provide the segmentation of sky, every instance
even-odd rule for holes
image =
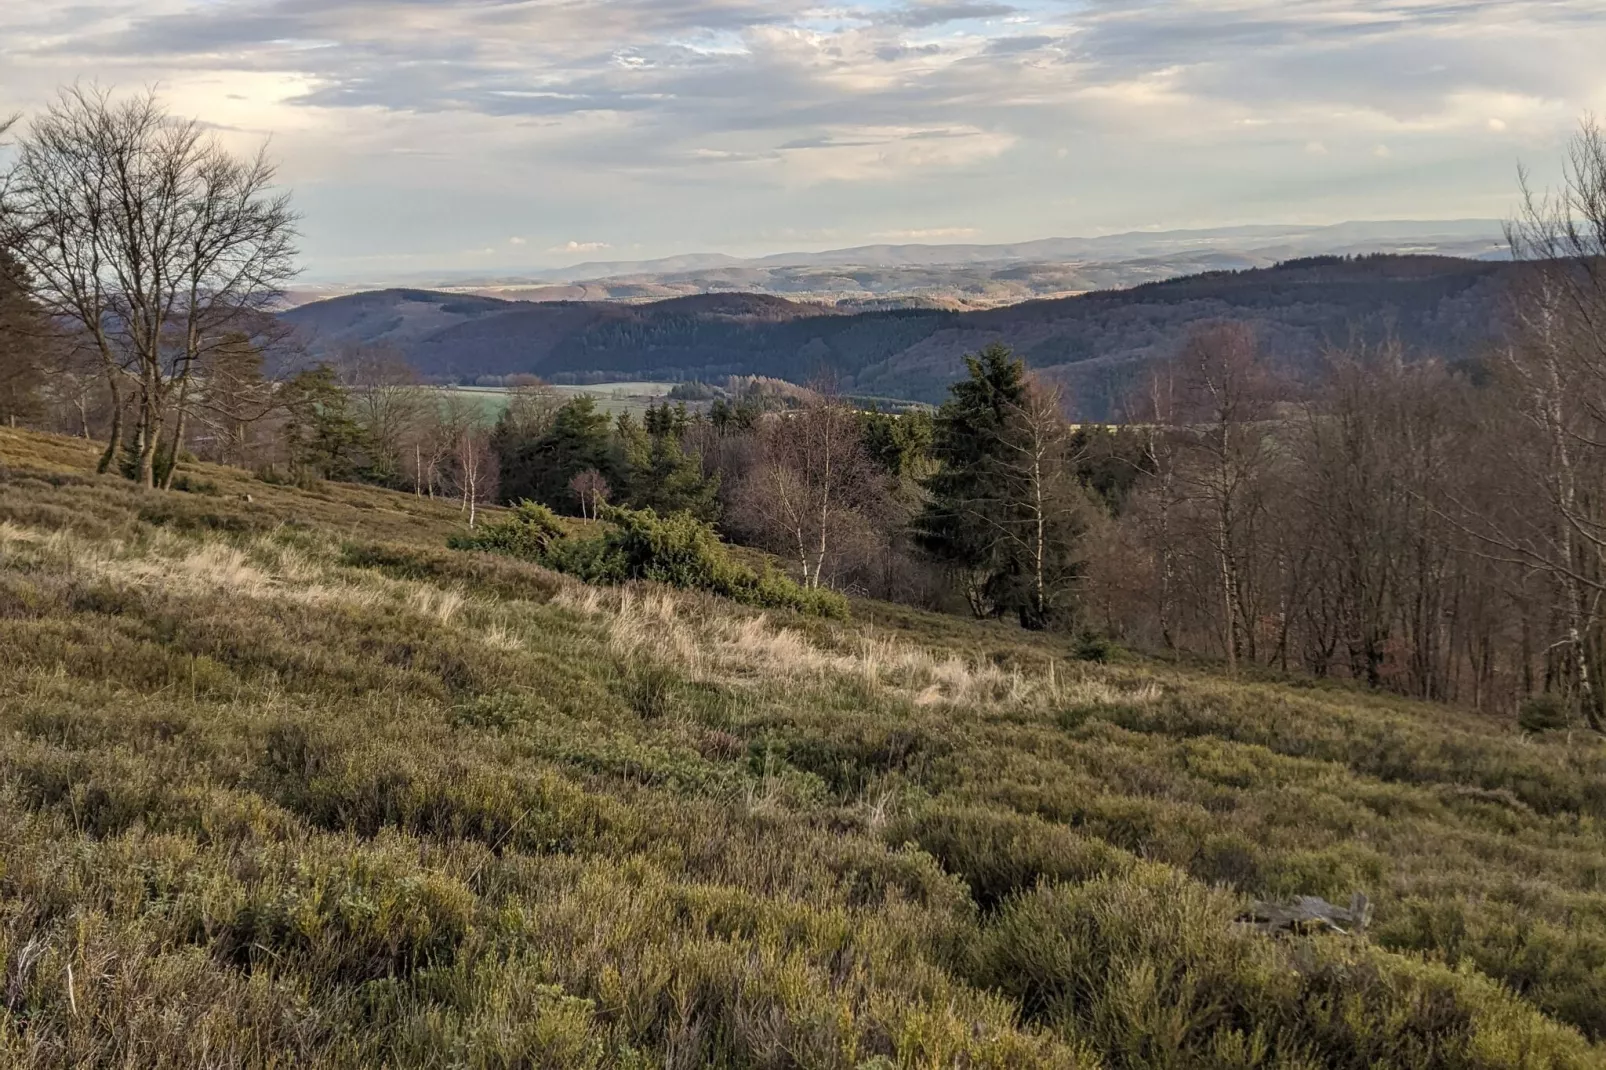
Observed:
[[[266,140],[302,215],[302,259],[311,278],[431,271],[495,271],[710,251],[746,255],[885,242],[996,242],[1146,229],[1378,219],[1504,218],[1513,211],[1519,162],[1551,182],[1567,138],[1585,112],[1606,112],[1606,0],[862,0],[820,5],[780,0],[0,0],[0,113],[35,111],[74,80],[133,90],[155,85],[175,113],[200,118],[243,152]]]

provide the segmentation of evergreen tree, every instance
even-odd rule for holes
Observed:
[[[1071,612],[1070,598],[1080,571],[1076,545],[1085,527],[1085,499],[1073,475],[1069,430],[1060,414],[1058,394],[1028,382],[1023,364],[1004,346],[995,344],[966,359],[969,376],[953,385],[933,428],[933,453],[940,466],[924,483],[930,499],[915,523],[916,543],[956,575],[977,615],[1017,614],[1023,626],[1037,628],[1065,622]]]
[[[891,476],[900,481],[921,478],[929,473],[935,421],[927,411],[919,409],[900,414],[894,414],[873,410],[860,414],[860,431],[867,453]]]
[[[352,480],[362,471],[366,437],[361,426],[350,409],[348,393],[341,385],[334,370],[326,365],[298,373],[284,385],[283,396],[286,413],[285,436],[293,479],[305,483],[315,479]]]
[[[685,434],[690,422],[688,411],[684,401],[677,402],[672,408],[667,400],[658,405],[649,406],[644,418],[646,433],[654,439],[666,437],[680,438]]]
[[[748,432],[754,429],[762,413],[762,409],[750,401],[742,400],[733,404],[724,398],[717,398],[709,409],[709,420],[719,434],[730,435]]]
[[[47,383],[45,352],[52,341],[49,321],[29,294],[29,281],[23,268],[6,248],[0,245],[0,420],[12,425],[39,416],[43,407],[41,392]]]
[[[612,485],[618,484],[618,469],[608,414],[598,409],[592,397],[583,394],[561,406],[547,431],[535,440],[518,440],[509,426],[499,427],[498,444],[504,451],[502,496],[508,501],[533,500],[574,514],[580,510],[580,500],[571,486],[576,476],[588,470],[595,470]]]
[[[662,435],[652,441],[645,468],[634,470],[630,479],[632,507],[639,509],[651,509],[663,516],[685,511],[704,521],[712,521],[718,513],[717,497],[720,482],[718,476],[705,476],[700,458],[695,452],[687,452],[676,438]]]
[[[653,442],[646,428],[625,410],[616,417],[613,448],[615,477],[611,484],[618,501],[633,502],[650,477]]]

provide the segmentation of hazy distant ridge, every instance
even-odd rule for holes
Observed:
[[[622,379],[711,379],[733,374],[761,374],[801,381],[826,372],[854,392],[935,402],[962,368],[961,356],[996,340],[1008,343],[1036,367],[1073,385],[1082,415],[1097,417],[1110,413],[1137,371],[1172,354],[1193,324],[1218,318],[1255,322],[1273,358],[1295,371],[1314,367],[1326,346],[1392,334],[1413,350],[1459,359],[1480,354],[1499,330],[1501,279],[1511,264],[1428,256],[1383,256],[1360,260],[1322,258],[1239,272],[1216,272],[1132,288],[966,313],[937,309],[900,309],[852,314],[762,294],[711,294],[650,303],[505,301],[477,296],[404,289],[357,294],[303,306],[284,315],[304,331],[316,353],[350,343],[384,343],[400,347],[427,376],[456,379],[527,372],[560,379],[599,373]]]
[[[1054,237],[1007,244],[875,244],[813,252],[788,252],[749,258],[712,254],[694,254],[641,261],[592,261],[561,268],[516,273],[527,279],[545,281],[581,281],[623,275],[675,273],[744,266],[769,268],[851,266],[882,267],[982,264],[1015,261],[1063,261],[1120,260],[1214,250],[1248,254],[1270,248],[1285,250],[1288,256],[1359,251],[1390,251],[1399,244],[1416,243],[1435,245],[1471,243],[1495,252],[1504,248],[1500,220],[1469,219],[1432,221],[1359,221],[1317,226],[1277,224],[1204,229],[1130,232],[1098,237]]]

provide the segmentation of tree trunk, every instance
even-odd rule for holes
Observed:
[[[1239,650],[1238,645],[1237,611],[1231,551],[1229,544],[1230,523],[1224,509],[1218,521],[1219,559],[1223,601],[1225,649],[1230,675],[1236,676]]]
[[[141,420],[134,480],[141,486],[154,489],[155,458],[163,423],[160,388],[156,377],[160,373],[153,369],[147,369],[142,386],[141,407]]]
[[[186,429],[186,413],[189,380],[187,373],[180,384],[171,443],[161,480],[161,489],[171,491]]]
[[[111,394],[112,406],[112,417],[107,446],[97,463],[96,473],[104,474],[110,470],[122,445],[124,418],[124,406],[120,387],[115,378],[116,372],[108,374],[108,386]]]

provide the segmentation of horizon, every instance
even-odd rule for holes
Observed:
[[[201,118],[237,149],[270,142],[303,219],[303,264],[310,279],[424,271],[493,273],[714,252],[744,258],[785,251],[912,243],[1009,244],[1053,234],[1094,235],[1251,225],[1277,219],[1312,226],[1349,220],[1508,217],[1516,207],[1519,163],[1544,187],[1556,181],[1562,146],[1584,113],[1606,111],[1606,11],[1584,0],[1429,3],[1424,0],[1240,0],[1230,3],[876,0],[802,9],[747,0],[579,0],[569,3],[450,0],[153,0],[89,0],[65,10],[32,3],[0,10],[0,112],[35,112],[64,84],[157,85],[176,114]]]
[[[1500,239],[1504,220],[1496,218],[1443,218],[1352,219],[1307,223],[1279,221],[1229,224],[1217,227],[1151,228],[1083,234],[1057,234],[994,242],[878,242],[844,246],[820,244],[815,247],[779,247],[741,256],[710,249],[687,249],[647,258],[592,259],[578,262],[512,264],[492,270],[473,268],[431,270],[422,268],[385,274],[349,273],[329,276],[303,273],[292,288],[389,283],[434,279],[442,285],[463,285],[474,281],[555,283],[558,275],[578,281],[600,281],[610,275],[585,275],[585,271],[621,267],[644,268],[679,260],[725,257],[735,264],[756,265],[792,257],[822,256],[880,249],[908,250],[923,249],[984,250],[1054,242],[1086,242],[1145,237],[1161,238],[1191,235],[1227,235],[1235,231],[1330,230],[1344,227],[1488,225],[1490,239]],[[1406,256],[1397,249],[1378,247],[1377,252]],[[686,269],[660,269],[667,273]]]

